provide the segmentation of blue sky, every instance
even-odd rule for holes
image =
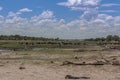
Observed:
[[[32,36],[43,37],[55,38],[58,37],[68,39],[81,39],[85,38],[98,37],[105,36],[109,34],[118,35],[120,35],[120,0],[53,0],[55,1],[51,0],[1,0],[0,3],[0,34],[10,35],[12,34],[16,34]]]

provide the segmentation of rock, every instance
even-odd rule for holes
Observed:
[[[65,78],[66,79],[81,79],[78,77],[74,77],[70,75],[66,75]]]
[[[76,77],[71,75],[67,75],[66,74],[65,79],[90,79],[90,77]]]
[[[0,67],[5,66],[2,64],[0,64]]]
[[[105,62],[101,61],[96,61],[98,62],[91,63],[91,65],[105,65]]]
[[[72,62],[68,61],[64,61],[62,65],[66,65],[75,64]]]
[[[90,79],[90,77],[80,77],[80,79]]]
[[[116,60],[112,62],[112,65],[120,65],[120,62]]]
[[[73,58],[78,59],[80,58],[76,56]]]
[[[20,70],[27,69],[24,67],[19,67]]]
[[[49,62],[53,64],[54,62],[55,61],[51,61]]]

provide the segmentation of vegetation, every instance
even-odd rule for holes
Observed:
[[[5,35],[1,35],[0,38],[0,48],[3,49],[21,50],[26,50],[41,48],[82,48],[88,46],[86,47],[93,46],[103,46],[111,44],[115,44],[116,45],[120,44],[120,37],[116,35],[108,35],[108,36],[104,38],[105,37],[99,38],[94,38],[96,39],[90,38],[92,39],[78,40],[76,39],[72,40],[68,39],[70,40],[65,39],[67,40],[63,39],[55,38],[56,39],[52,38],[49,38],[35,37],[22,36],[18,35],[11,35],[7,36]]]
[[[88,39],[84,39],[87,41],[110,41],[108,42],[113,41],[120,41],[120,37],[116,35],[108,35],[108,36],[104,38],[105,37],[98,38],[92,39],[94,38]]]
[[[45,41],[46,40],[59,40],[59,38],[54,39],[50,38],[52,39],[40,37],[31,37],[27,36],[15,35],[0,35],[0,40],[41,40]]]

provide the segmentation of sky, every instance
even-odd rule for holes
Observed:
[[[81,39],[90,38],[103,37],[109,35],[120,35],[120,0],[0,0],[0,35],[16,35],[14,34],[22,35],[39,37],[56,38],[58,37],[64,39]]]

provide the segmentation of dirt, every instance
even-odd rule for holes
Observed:
[[[59,61],[52,61],[36,60],[26,60],[18,59],[20,60],[15,59],[9,60],[9,56],[10,57],[12,56],[13,59],[13,56],[19,58],[17,57],[21,57],[21,55],[14,54],[8,52],[4,54],[2,54],[1,53],[0,58],[4,58],[7,57],[8,59],[1,59],[0,62],[0,80],[70,80],[68,79],[70,78],[65,79],[66,75],[69,75],[77,77],[76,79],[70,79],[71,80],[86,80],[85,78],[87,77],[89,78],[88,80],[120,80],[120,66],[118,65],[101,65],[97,66],[93,65],[86,65],[82,66],[70,65],[61,66],[62,62],[64,61],[65,55],[62,54],[60,57],[61,59],[62,55],[64,56],[63,60]],[[114,51],[110,52],[106,51],[107,52],[103,51],[105,52],[100,52],[99,51],[100,55],[98,55],[98,51],[97,54],[92,52],[94,54],[92,55],[88,55],[88,53],[87,53],[82,56],[77,53],[76,55],[82,57],[82,59],[77,58],[77,60],[72,59],[73,62],[88,61],[88,62],[97,60],[96,59],[95,57],[95,60],[93,56],[97,56],[99,60],[100,59],[102,58],[98,57],[102,54],[104,56],[101,56],[109,60],[116,59],[119,61],[120,59],[119,54],[120,56],[120,51]],[[40,54],[39,57],[42,57],[44,60],[44,58],[43,54]],[[66,59],[70,61],[73,55],[70,56],[66,56],[68,57],[70,57],[70,59]],[[54,54],[52,55],[52,58],[54,58]],[[58,57],[56,54],[55,57],[56,59],[56,55],[58,59],[59,54]],[[50,57],[45,57],[45,59],[48,58]],[[23,54],[22,57],[24,56]],[[82,78],[83,78],[85,79],[81,79]],[[36,55],[38,56],[38,54]],[[27,56],[29,56],[28,54]]]

